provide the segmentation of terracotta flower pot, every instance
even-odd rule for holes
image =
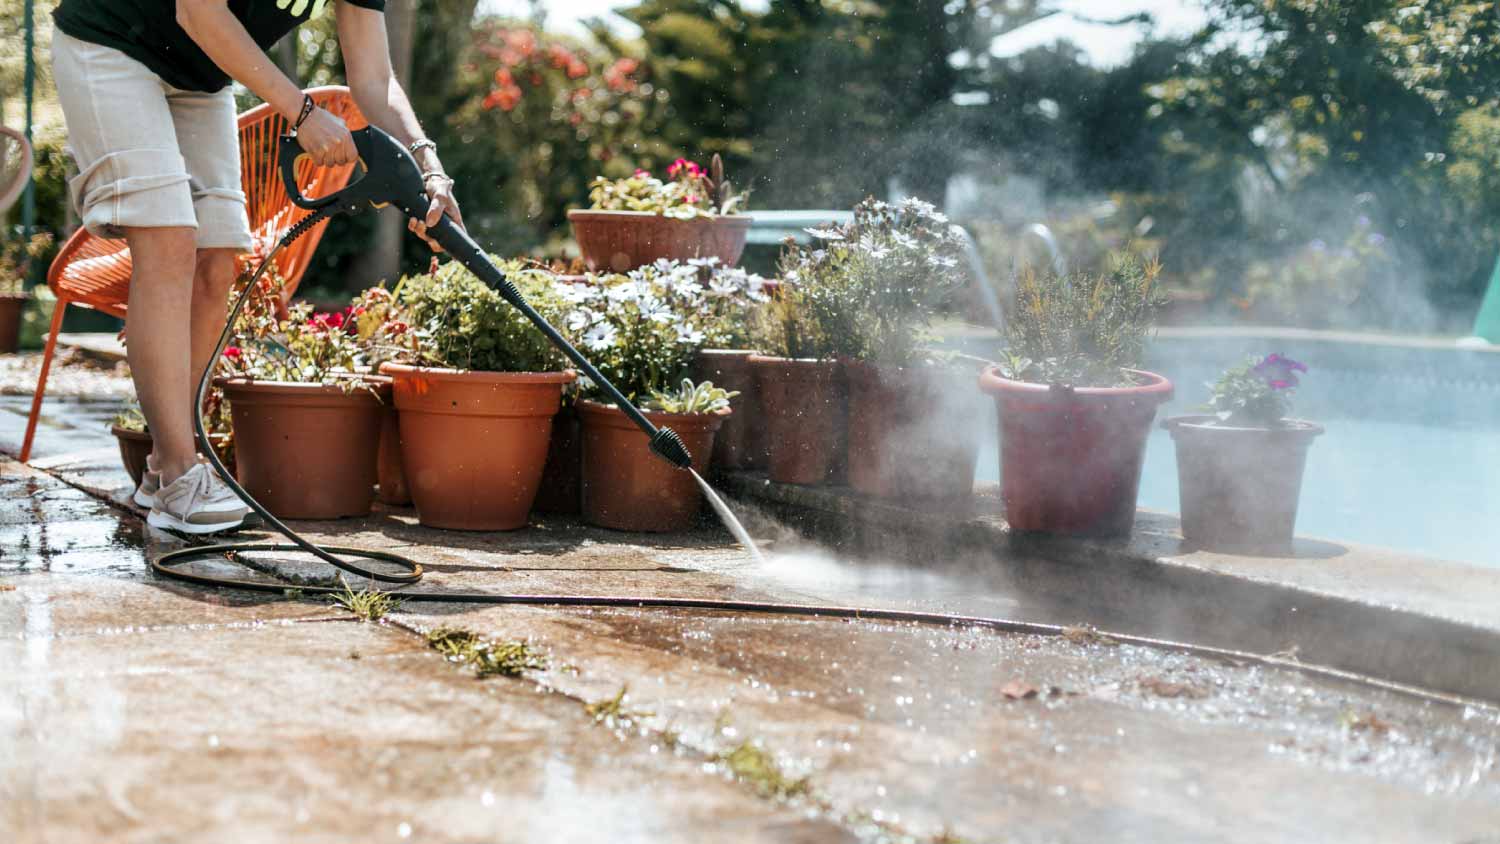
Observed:
[[[16,352],[19,347],[20,331],[24,310],[30,295],[0,295],[0,354]]]
[[[965,499],[972,496],[980,435],[978,423],[980,397],[973,390],[973,373],[950,367],[896,368],[860,361],[845,362],[848,384],[848,485],[857,492],[885,498],[944,500]]]
[[[582,444],[581,425],[575,404],[567,404],[554,417],[550,445],[539,491],[534,506],[536,511],[557,514],[578,514],[581,510],[582,458]]]
[[[646,212],[581,210],[575,209],[567,213],[585,263],[593,272],[625,272],[664,259],[683,261],[694,258],[717,257],[724,266],[736,266],[745,248],[751,217],[743,215],[705,217],[683,220]]]
[[[1307,452],[1314,439],[1324,432],[1320,425],[1291,419],[1285,428],[1244,428],[1207,424],[1218,420],[1211,416],[1184,416],[1168,419],[1162,424],[1171,434],[1176,447],[1183,536],[1190,543],[1208,549],[1242,551],[1285,552],[1291,549]]]
[[[759,389],[769,451],[768,470],[771,481],[782,483],[813,484],[841,484],[845,481],[847,458],[847,387],[842,365],[835,361],[799,360],[754,355],[750,358]]]
[[[767,433],[758,386],[750,360],[754,352],[747,350],[712,350],[701,350],[694,365],[694,381],[711,381],[714,385],[741,394],[731,400],[732,415],[726,420],[716,435],[712,465],[718,470],[764,469],[768,465]]]
[[[590,401],[582,401],[577,405],[582,425],[583,463],[582,507],[585,520],[591,524],[612,529],[645,532],[671,532],[692,528],[703,505],[701,490],[690,474],[672,466],[650,451],[648,438],[617,408]],[[719,414],[684,415],[648,412],[647,417],[657,426],[667,426],[680,435],[693,458],[693,467],[702,475],[709,469],[715,434],[730,411]]]
[[[123,465],[130,477],[134,486],[139,486],[147,466],[147,458],[153,449],[153,441],[150,433],[123,428],[117,425],[111,425],[111,432],[117,438]]]
[[[410,490],[406,482],[401,454],[399,419],[399,413],[392,402],[383,410],[377,465],[378,498],[383,503],[395,506],[409,506],[412,502]]]
[[[385,407],[390,401],[390,386],[382,384],[348,391],[339,386],[255,381],[241,378],[217,380],[230,404],[235,438],[236,477],[246,490],[273,514],[283,519],[328,519],[369,514],[374,496],[381,425]]]
[[[510,530],[525,526],[538,490],[550,440],[553,418],[559,409],[563,387],[577,376],[572,372],[496,373],[415,367],[388,363],[380,371],[393,377],[405,475],[421,524],[431,527],[464,530]]]
[[[1008,380],[992,366],[980,375],[980,389],[995,398],[1000,418],[1002,487],[1007,521],[1014,530],[1076,535],[1111,536],[1128,534],[1133,525],[1141,469],[1147,437],[1158,406],[1172,398],[1173,388],[1169,380],[1150,372],[1132,371],[1142,384],[1123,388],[1067,388]]]

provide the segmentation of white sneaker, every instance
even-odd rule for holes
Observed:
[[[219,481],[207,465],[196,464],[172,483],[156,490],[148,522],[151,526],[191,534],[208,534],[240,527],[249,509]],[[231,508],[224,495],[234,500],[235,506]]]
[[[141,482],[132,495],[132,500],[137,506],[148,510],[152,508],[155,494],[160,487],[160,473],[148,468],[143,474]]]

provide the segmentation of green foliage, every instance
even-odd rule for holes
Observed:
[[[121,407],[121,408],[113,418],[111,424],[122,429],[142,433],[148,433],[148,426],[139,403],[135,401],[131,401]]]
[[[784,772],[774,756],[758,743],[747,741],[719,756],[720,762],[740,781],[749,785],[764,797],[783,799],[809,795],[810,785],[808,778],[793,779]]]
[[[430,275],[408,276],[401,281],[400,303],[416,339],[416,360],[425,365],[484,372],[529,372],[557,370],[563,363],[562,357],[542,333],[496,292],[456,261],[448,261]],[[498,262],[529,303],[549,322],[557,322],[563,314],[564,303],[550,273],[527,269],[518,262]]]
[[[340,577],[344,592],[332,594],[331,603],[350,612],[362,621],[371,622],[381,621],[391,612],[399,608],[402,602],[389,593],[372,588],[363,589],[357,592]]]
[[[679,388],[671,392],[653,390],[650,399],[646,404],[647,409],[673,414],[714,414],[729,409],[731,399],[741,394],[737,391],[727,391],[707,381],[695,385],[690,379],[683,379]]]
[[[745,196],[734,192],[732,185],[724,178],[722,158],[716,154],[708,171],[693,162],[678,158],[669,169],[666,181],[656,177],[646,170],[638,169],[631,176],[612,180],[600,176],[591,183],[590,199],[594,210],[650,212],[677,219],[690,219],[709,216],[733,214],[743,211]]]
[[[300,303],[291,308],[288,317],[266,332],[238,333],[233,344],[225,349],[223,364],[230,374],[260,380],[292,383],[359,386],[359,382],[349,377],[361,363],[361,347],[346,325],[344,312],[314,314],[312,304]]]
[[[36,265],[43,264],[55,250],[55,240],[49,232],[37,232],[28,240],[19,236],[0,241],[0,295],[19,295],[26,292],[25,281],[32,276]]]
[[[1057,383],[1080,387],[1112,387],[1134,383],[1124,370],[1140,368],[1157,313],[1164,301],[1158,282],[1161,268],[1157,261],[1144,262],[1127,252],[1116,257],[1108,273],[1039,274],[1029,268],[1018,275],[1016,304],[1007,312],[1004,328],[1008,344],[1001,361],[1002,373],[1008,378],[1039,383]]]
[[[815,242],[808,247],[789,245],[781,258],[781,276],[807,317],[817,327],[811,334],[825,339],[835,354],[902,365],[914,362],[928,337],[926,330],[933,313],[948,300],[966,279],[958,262],[965,244],[959,231],[930,204],[912,198],[893,205],[869,198],[855,207],[852,223],[810,230]],[[783,342],[798,325],[781,327]]]
[[[1242,427],[1277,427],[1289,412],[1291,395],[1299,384],[1297,372],[1307,372],[1307,367],[1301,363],[1276,353],[1262,358],[1251,358],[1242,364],[1229,369],[1211,386],[1212,397],[1205,409],[1214,413],[1227,425]]]
[[[546,670],[547,662],[545,656],[523,641],[492,642],[484,639],[475,632],[458,628],[440,627],[426,633],[427,644],[450,661],[474,669],[476,677],[504,676],[511,677],[521,676],[526,670]]]

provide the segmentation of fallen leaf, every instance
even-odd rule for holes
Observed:
[[[16,587],[12,585],[0,585],[0,592],[16,591]]]
[[[1190,684],[1172,682],[1159,677],[1147,677],[1139,681],[1139,687],[1160,697],[1169,698],[1179,698],[1200,699],[1208,696],[1208,690]]]
[[[1358,715],[1352,712],[1346,712],[1341,719],[1346,728],[1355,731],[1368,731],[1378,735],[1384,735],[1390,731],[1392,727],[1390,723],[1383,720],[1373,713]]]
[[[1011,700],[1031,699],[1037,697],[1040,690],[1035,686],[1020,680],[1012,680],[1001,686],[1000,692],[1006,699]]]

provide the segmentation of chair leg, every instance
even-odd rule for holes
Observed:
[[[64,299],[58,299],[56,303],[36,389],[34,395],[19,460],[24,464],[29,460],[44,393],[68,301]]]

